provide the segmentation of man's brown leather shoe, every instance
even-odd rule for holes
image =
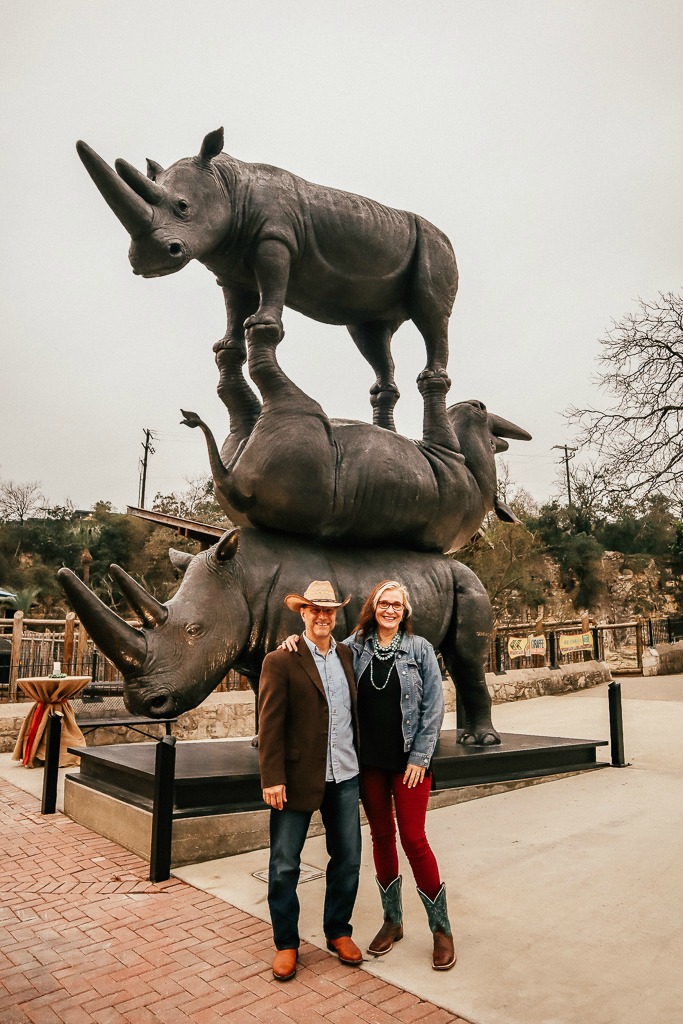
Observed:
[[[272,966],[272,972],[275,979],[279,981],[287,981],[294,977],[296,973],[298,954],[296,949],[277,950]]]
[[[357,966],[363,962],[363,956],[362,952],[349,936],[343,936],[336,939],[327,939],[327,945],[328,949],[336,954],[339,958],[341,962],[348,965]]]

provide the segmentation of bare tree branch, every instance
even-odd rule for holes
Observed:
[[[668,292],[649,302],[639,299],[637,312],[616,320],[601,342],[602,350],[599,359],[604,371],[596,383],[611,402],[605,409],[571,407],[566,415],[578,431],[577,442],[596,452],[600,472],[609,491],[622,491],[638,498],[658,490],[683,504],[683,295]]]
[[[21,483],[7,480],[0,482],[0,521],[17,521],[22,527],[26,519],[43,509],[46,500],[40,489],[40,483],[36,481]]]

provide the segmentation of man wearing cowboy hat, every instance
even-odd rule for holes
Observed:
[[[284,602],[290,610],[300,612],[306,629],[295,653],[279,648],[264,659],[259,688],[259,758],[264,801],[271,807],[268,900],[276,949],[272,975],[283,982],[295,975],[299,944],[297,887],[301,853],[313,811],[320,810],[326,833],[328,859],[323,924],[328,946],[345,964],[359,965],[363,954],[352,940],[350,919],[357,893],[361,851],[357,743],[356,694],[352,657],[347,647],[336,643],[332,635],[337,609],[347,604],[351,597],[339,602],[329,581],[313,581],[303,595],[288,594]]]

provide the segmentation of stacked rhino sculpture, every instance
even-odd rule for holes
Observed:
[[[471,400],[446,408],[447,323],[458,283],[451,245],[442,233],[422,219],[349,194],[323,188],[266,165],[243,165],[222,153],[221,130],[207,136],[197,157],[178,162],[167,171],[149,160],[147,178],[121,160],[114,170],[82,142],[78,152],[101,193],[132,237],[130,258],[136,273],[151,277],[174,272],[195,257],[216,273],[225,295],[229,329],[215,348],[219,375],[218,392],[229,413],[230,431],[220,450],[211,431],[195,412],[183,412],[184,424],[204,431],[218,500],[237,528],[228,530],[215,546],[194,556],[171,550],[172,562],[185,573],[178,591],[168,603],[160,603],[117,565],[111,573],[141,625],[133,626],[102,603],[69,569],[59,570],[60,583],[96,644],[123,674],[125,702],[130,712],[158,717],[174,716],[198,706],[232,667],[245,674],[256,690],[263,658],[300,622],[282,603],[286,593],[301,592],[312,578],[331,580],[336,592],[353,597],[338,616],[335,634],[340,640],[351,632],[366,593],[381,579],[400,578],[410,591],[416,629],[438,648],[456,685],[465,717],[460,742],[485,745],[501,742],[492,722],[484,666],[493,619],[489,598],[474,573],[444,553],[456,550],[474,535],[490,511],[511,522],[515,516],[496,496],[495,454],[508,449],[507,438],[529,440],[529,433]],[[285,303],[321,321],[344,324],[378,376],[372,391],[373,424],[329,419],[322,408],[284,375],[274,354],[283,334],[281,315]],[[411,317],[424,336],[429,362],[417,381],[424,400],[423,438],[415,442],[394,432],[393,409],[397,396],[389,347],[394,330]],[[260,400],[242,374],[246,357]]]

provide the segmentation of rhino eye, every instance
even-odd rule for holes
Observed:
[[[202,633],[202,627],[198,624],[191,624],[186,625],[186,633],[191,637],[199,637]]]
[[[186,201],[181,199],[177,202],[177,207],[180,212],[185,213],[189,210],[189,205]]]

